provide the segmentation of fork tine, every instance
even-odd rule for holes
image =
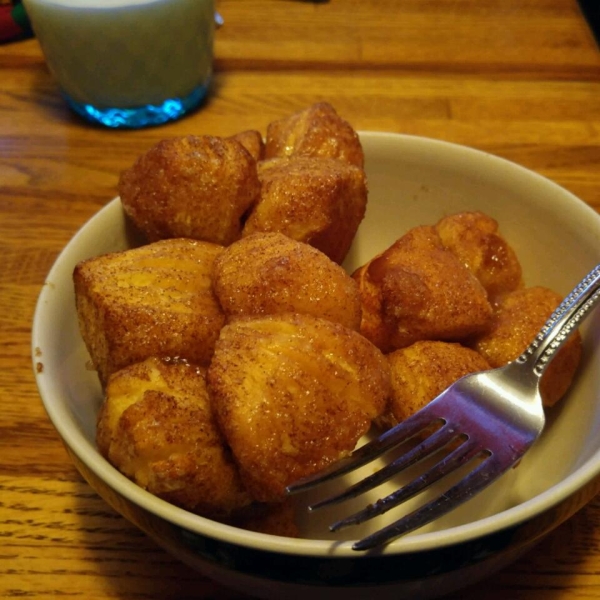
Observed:
[[[317,502],[308,507],[311,512],[323,507],[337,504],[349,499],[354,498],[378,486],[397,474],[429,456],[457,438],[457,431],[447,423],[416,446],[376,472],[366,477],[338,494]]]
[[[419,528],[437,519],[456,508],[493,482],[502,474],[511,468],[512,464],[506,461],[496,460],[492,454],[476,467],[465,477],[455,485],[438,497],[393,523],[353,544],[353,550],[368,550],[386,544],[394,539]]]
[[[358,512],[332,524],[329,530],[336,531],[349,526],[359,524],[383,514],[392,508],[413,497],[431,485],[468,462],[483,451],[482,446],[471,440],[467,440],[447,455],[430,469],[404,486],[387,496],[370,505]]]
[[[288,494],[297,493],[311,489],[321,484],[348,473],[357,469],[372,461],[394,447],[406,442],[428,426],[437,421],[443,425],[446,421],[433,413],[436,401],[434,400],[425,408],[394,427],[386,431],[377,438],[355,450],[352,454],[334,463],[328,468],[322,470],[317,473],[295,481],[286,488]]]

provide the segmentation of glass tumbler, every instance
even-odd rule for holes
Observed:
[[[56,80],[67,103],[74,111],[89,121],[113,128],[136,128],[161,124],[181,117],[199,106],[208,92],[212,71],[215,9],[213,0],[23,0],[35,34],[39,41],[49,69]]]

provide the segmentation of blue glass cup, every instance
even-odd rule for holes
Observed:
[[[200,106],[209,91],[212,72],[215,11],[214,0],[23,0],[26,10],[50,71],[56,80],[67,103],[75,112],[90,122],[113,128],[137,128],[162,124],[179,118]]]

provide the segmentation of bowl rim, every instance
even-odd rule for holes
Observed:
[[[31,349],[34,374],[43,405],[53,425],[68,448],[98,477],[133,503],[165,520],[199,535],[211,537],[219,541],[262,551],[317,557],[357,557],[356,551],[352,550],[352,540],[342,542],[327,540],[292,538],[248,531],[194,514],[171,504],[149,493],[123,475],[103,458],[78,427],[72,427],[73,419],[57,392],[48,374],[37,370],[36,366],[39,361],[39,349],[44,346],[45,308],[55,292],[54,285],[48,285],[63,267],[62,262],[85,236],[93,221],[110,216],[112,212],[120,209],[120,200],[116,196],[81,226],[58,255],[45,279],[36,304],[32,326]],[[379,552],[388,555],[397,555],[432,550],[474,540],[518,525],[553,507],[573,494],[600,474],[600,450],[589,457],[569,475],[561,481],[534,497],[508,509],[476,521],[433,532],[415,533],[396,540]],[[390,140],[444,154],[450,153],[454,159],[481,160],[498,167],[511,170],[521,177],[530,178],[547,189],[561,194],[569,201],[578,204],[581,210],[588,210],[591,219],[600,220],[600,215],[576,196],[549,179],[516,163],[481,150],[451,142],[414,135],[376,131],[359,131],[362,141],[380,141]]]

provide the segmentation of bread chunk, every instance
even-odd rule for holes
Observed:
[[[349,250],[359,225],[365,214],[367,202],[367,185],[364,170],[341,161],[327,158],[299,157],[295,158],[277,158],[260,162],[258,167],[261,189],[260,199],[248,217],[243,230],[244,237],[257,232],[278,232],[298,241],[307,243],[320,250],[335,262],[341,263]]]
[[[285,118],[270,123],[267,128],[265,158],[292,156],[305,156],[334,158],[339,159],[362,168],[364,164],[364,155],[358,135],[349,123],[340,117],[332,106],[324,101],[312,105],[305,109]]]
[[[522,271],[520,263],[513,249],[499,232],[497,221],[481,212],[474,211],[454,214],[441,219],[436,225],[436,230],[440,237],[444,246],[456,255],[469,269],[477,278],[487,292],[489,299],[493,302],[510,292],[522,286]]]
[[[228,138],[238,141],[249,153],[254,159],[257,162],[264,159],[265,143],[260,132],[256,130],[246,130],[233,135]]]
[[[424,407],[455,381],[467,374],[491,368],[486,360],[475,351],[460,344],[436,341],[419,341],[407,347],[395,351],[387,355],[391,370],[392,392],[388,410],[384,416],[378,420],[379,424],[387,428],[398,424]]]
[[[286,486],[299,478],[317,471],[351,452],[361,436],[369,430],[372,421],[384,411],[390,391],[389,366],[380,351],[361,335],[336,323],[306,315],[286,314],[236,320],[223,327],[208,373],[209,388],[221,428],[239,466],[243,482],[256,499],[263,502],[277,502],[284,498]]]
[[[211,276],[214,261],[223,248],[212,243],[183,239],[171,239],[124,251],[91,258],[78,264],[74,271],[75,298],[81,334],[102,384],[106,384],[109,376],[117,370],[150,357],[179,357],[204,366],[208,364],[225,317],[212,291]]]
[[[412,229],[385,251],[357,270],[353,275],[359,284],[362,304],[361,333],[386,353],[412,344],[421,340],[460,341],[472,335],[486,331],[491,321],[492,309],[484,289],[474,275],[449,251],[445,248],[434,228],[429,226],[421,226]]]
[[[493,367],[499,367],[519,357],[526,349],[562,300],[561,296],[555,292],[544,287],[537,286],[514,291],[505,297],[495,310],[490,330],[476,339],[472,345]],[[553,406],[563,397],[571,384],[581,357],[582,345],[580,332],[575,332],[557,354],[547,368],[540,382],[540,392],[545,406]]]
[[[236,465],[218,427],[206,387],[205,370],[180,361],[167,361],[151,358],[120,370],[111,377],[106,388],[105,399],[98,417],[97,440],[99,450],[120,471],[146,490],[167,501],[198,514],[214,518],[225,518],[251,503],[251,499],[241,482]]]
[[[185,237],[226,245],[240,237],[244,215],[258,199],[260,190],[255,160],[241,143],[235,139],[210,136],[188,136],[163,140],[137,159],[135,163],[121,175],[118,188],[124,210],[150,242],[168,238]]]
[[[295,241],[280,233],[256,233],[235,242],[227,248],[216,258],[213,273],[213,288],[222,308],[229,319],[241,316],[257,316],[288,312],[307,314],[338,322],[354,330],[359,330],[361,309],[357,283],[343,269],[318,250],[304,243]]]

